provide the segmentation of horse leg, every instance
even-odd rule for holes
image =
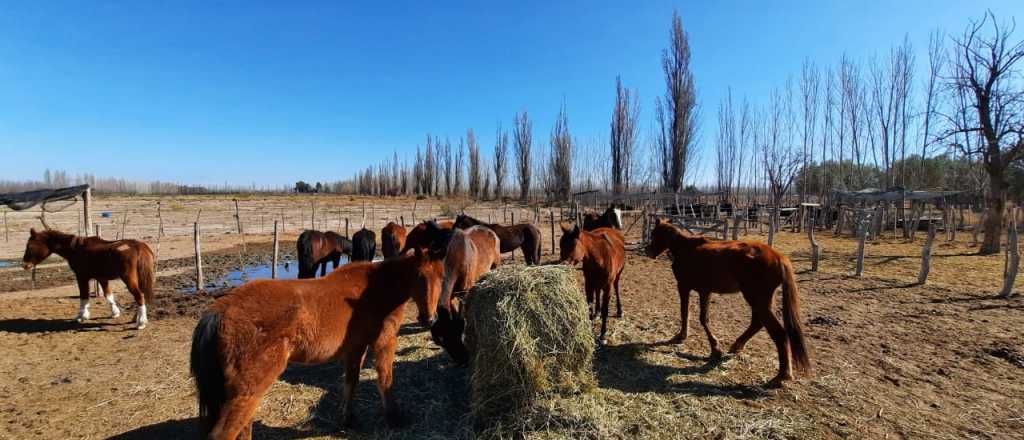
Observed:
[[[351,426],[353,421],[353,405],[354,392],[358,383],[360,372],[366,356],[366,348],[365,346],[353,351],[343,358],[344,370],[344,379],[342,394],[342,424],[345,426]]]
[[[597,309],[594,304],[595,296],[595,290],[592,285],[592,282],[587,281],[585,277],[585,289],[587,302],[588,306],[589,318],[592,322],[595,318]]]
[[[385,331],[378,340],[374,347],[375,365],[378,375],[377,383],[379,392],[381,396],[385,420],[388,425],[392,427],[396,427],[402,425],[402,418],[396,401],[392,393],[393,377],[393,364],[397,342],[397,335],[389,332]]]
[[[623,270],[620,270],[615,279],[614,284],[616,300],[617,309],[616,318],[623,318],[623,313],[621,304],[620,289],[620,283],[621,275]]]
[[[252,419],[264,395],[275,382],[277,378],[284,370],[287,365],[287,353],[283,350],[283,343],[278,349],[271,348],[262,352],[260,357],[263,361],[231,376],[225,378],[225,388],[231,390],[221,410],[220,416],[210,433],[208,439],[218,439],[231,440],[238,439],[251,440]]]
[[[138,279],[132,272],[128,272],[122,278],[123,281],[135,300],[138,307],[135,318],[136,328],[140,330],[144,329],[148,321],[147,316],[147,309],[143,293],[140,288],[138,283]]]
[[[607,343],[605,336],[606,334],[607,322],[609,311],[609,305],[611,294],[611,283],[607,283],[602,290],[601,295],[601,318],[602,316],[601,329],[599,339],[599,344],[603,346]]]
[[[790,364],[788,340],[786,332],[771,308],[771,294],[763,296],[768,299],[755,302],[755,314],[764,326],[774,342],[777,348],[779,363],[779,372],[768,384],[772,386],[781,386],[783,381],[792,380],[793,378]]]
[[[682,285],[677,285],[680,301],[680,329],[678,333],[667,342],[671,343],[683,343],[687,337],[688,331],[689,309],[690,288]]]
[[[734,342],[729,349],[729,353],[736,354],[741,351],[749,340],[752,337],[764,327],[761,321],[753,311],[753,306],[750,300],[748,300],[748,305],[751,305],[752,310],[751,321],[748,327]]]
[[[89,306],[90,295],[89,292],[89,279],[87,278],[77,277],[77,282],[79,290],[80,308],[77,316],[76,317],[76,321],[80,323],[90,319]]]
[[[320,263],[320,277],[324,277],[326,275],[327,261],[325,260]]]
[[[111,312],[111,318],[117,318],[120,316],[121,312],[118,306],[114,295],[110,289],[108,280],[103,280],[98,282],[106,299],[110,306]]]
[[[713,334],[709,324],[709,315],[711,292],[699,292],[700,308],[700,322],[705,331],[709,343],[712,359],[719,359],[723,354],[718,345],[718,340]]]

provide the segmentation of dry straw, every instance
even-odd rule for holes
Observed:
[[[564,266],[526,266],[510,265],[488,273],[466,298],[467,340],[474,352],[471,381],[472,395],[471,410],[477,429],[502,425],[527,416],[524,412],[534,407],[539,401],[553,396],[575,394],[591,390],[594,386],[593,357],[595,347],[586,305],[572,269]]]

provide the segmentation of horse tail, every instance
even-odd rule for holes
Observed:
[[[310,278],[315,277],[315,263],[313,258],[312,237],[312,231],[306,230],[301,233],[297,242],[298,278]]]
[[[207,311],[202,316],[197,324],[193,334],[190,359],[190,369],[195,381],[199,411],[201,438],[207,438],[220,416],[221,407],[226,402],[225,379],[218,346],[219,342],[221,326],[221,314],[213,311]]]
[[[155,304],[154,280],[155,278],[155,258],[153,253],[147,246],[143,246],[136,263],[136,268],[138,279],[138,288],[143,291],[145,303],[149,305]]]
[[[800,318],[800,301],[795,279],[792,263],[787,258],[783,257],[781,266],[783,281],[782,285],[783,313],[784,324],[790,344],[793,360],[797,371],[809,376],[811,369],[810,361]]]

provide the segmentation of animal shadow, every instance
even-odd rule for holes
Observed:
[[[87,321],[82,324],[72,319],[38,319],[16,318],[14,319],[0,320],[0,332],[7,332],[19,334],[30,334],[54,332],[73,332],[120,326],[121,324],[110,322]]]
[[[765,390],[757,386],[736,384],[719,384],[697,380],[669,381],[672,376],[697,376],[705,374],[721,366],[729,357],[715,359],[683,353],[677,356],[697,363],[693,365],[680,367],[654,364],[643,358],[643,354],[665,344],[652,344],[632,343],[605,347],[595,354],[595,369],[600,386],[617,389],[623,392],[632,393],[652,392],[661,393],[678,393],[702,396],[727,396],[742,399],[753,399],[766,396]]]

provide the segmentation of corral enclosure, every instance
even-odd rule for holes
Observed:
[[[707,344],[694,313],[689,339],[682,345],[663,344],[678,328],[678,297],[666,257],[654,261],[633,250],[629,254],[622,286],[625,318],[610,320],[609,345],[594,353],[595,390],[550,401],[528,436],[539,438],[879,438],[883,437],[1008,438],[1024,432],[1021,420],[1024,305],[1019,294],[1008,300],[994,298],[1001,286],[1004,256],[978,256],[966,232],[951,242],[936,237],[928,285],[916,285],[923,238],[912,242],[884,235],[866,243],[864,277],[852,277],[857,241],[820,230],[817,236],[823,250],[818,273],[810,272],[807,234],[779,231],[774,246],[792,257],[798,272],[804,318],[817,376],[777,390],[760,386],[775,373],[775,350],[764,332],[754,338],[742,356],[709,360]],[[35,282],[19,267],[0,268],[0,393],[4,394],[0,425],[10,438],[177,438],[194,436],[196,407],[186,358],[193,326],[212,297],[187,292],[194,285],[193,224],[198,213],[209,294],[226,293],[223,283],[233,271],[269,264],[273,220],[284,221],[281,249],[282,263],[294,254],[295,235],[312,222],[315,203],[317,227],[343,231],[346,216],[352,233],[360,226],[365,202],[368,226],[376,230],[395,218],[423,220],[462,212],[463,203],[449,200],[334,196],[278,196],[95,197],[93,213],[104,237],[140,238],[156,249],[158,200],[164,225],[158,265],[158,299],[149,328],[139,333],[130,329],[131,303],[120,283],[112,283],[127,316],[111,321],[97,299],[93,320],[80,324],[73,322],[78,297],[67,265],[56,256],[38,269]],[[371,369],[364,369],[358,393],[358,426],[348,429],[338,426],[341,370],[338,366],[290,367],[264,400],[256,417],[256,438],[384,438],[473,437],[467,369],[455,367],[427,334],[409,327],[402,330],[395,369],[396,393],[411,423],[397,432],[384,429]],[[749,311],[738,295],[719,295],[713,300],[712,325],[725,342],[733,340],[748,323]],[[38,212],[8,212],[9,242],[4,240],[0,260],[19,262],[29,227],[39,227]],[[466,212],[485,220],[534,220],[539,211],[527,206],[466,202]],[[540,208],[544,261],[552,261],[549,218],[559,218],[559,209]],[[73,231],[79,220],[76,207],[46,215],[50,225]],[[627,242],[640,242],[642,220],[636,212],[626,214]],[[767,240],[755,225],[742,238]],[[238,235],[234,201],[237,197],[244,235]]]

